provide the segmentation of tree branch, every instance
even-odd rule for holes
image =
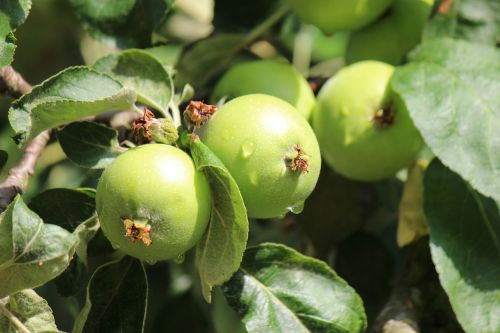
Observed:
[[[6,208],[16,195],[22,193],[27,189],[29,178],[33,175],[36,162],[47,143],[50,137],[50,131],[47,130],[36,136],[28,145],[19,163],[10,170],[7,177],[0,185],[0,213]],[[12,97],[17,98],[31,91],[32,87],[23,79],[21,75],[14,70],[10,65],[0,69],[0,91],[8,93]]]
[[[11,66],[7,66],[0,69],[0,93],[8,95],[16,99],[27,93],[31,91],[32,86],[23,79],[21,75],[14,70]]]
[[[424,295],[425,285],[428,281],[430,272],[432,272],[432,264],[429,251],[428,238],[424,237],[410,245],[405,260],[405,264],[401,275],[388,301],[376,319],[372,332],[381,333],[420,333],[419,324],[426,302]]]

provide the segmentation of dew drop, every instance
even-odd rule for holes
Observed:
[[[185,253],[181,254],[174,259],[174,262],[177,264],[182,264],[184,262],[185,258],[185,254],[183,254]]]
[[[120,245],[114,244],[112,244],[112,248],[115,250],[120,250]]]
[[[241,154],[244,159],[247,159],[254,153],[255,149],[255,144],[251,142],[245,142],[241,147]]]
[[[304,207],[304,202],[300,202],[292,206],[288,207],[288,210],[293,213],[295,214],[299,214],[303,211]]]

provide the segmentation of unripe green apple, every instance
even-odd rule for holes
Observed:
[[[315,104],[315,98],[313,92],[305,78],[291,65],[267,60],[259,60],[257,61],[245,62],[232,67],[217,83],[212,94],[212,103],[223,97],[233,98],[244,95],[259,93],[274,96],[283,99],[292,105],[302,114],[304,118],[308,119]]]
[[[385,62],[393,65],[397,65],[401,63],[406,53],[420,42],[422,31],[426,21],[431,11],[434,0],[396,0],[391,8],[390,14],[380,20],[369,25],[358,31],[351,34],[348,44],[346,54],[346,60],[348,64],[364,60],[376,60]]]
[[[209,220],[211,208],[211,193],[207,180],[202,172],[196,170],[193,162],[187,154],[178,148],[162,144],[146,144],[130,150],[117,157],[105,170],[99,182],[96,193],[97,213],[102,230],[113,246],[134,257],[150,262],[177,258],[196,244],[204,232]]]
[[[341,174],[352,179],[366,181],[375,181],[392,176],[399,170],[411,164],[424,144],[409,115],[405,105],[399,96],[392,92],[389,82],[395,68],[382,62],[372,61],[364,61],[343,68],[335,76],[328,80],[319,92],[317,106],[313,114],[313,127],[317,136],[323,156],[328,165]]]
[[[252,94],[235,98],[221,107],[204,126],[196,132],[200,138],[221,160],[234,178],[240,189],[249,217],[258,218],[272,218],[282,216],[289,211],[297,213],[302,210],[304,202],[313,190],[318,179],[321,166],[321,158],[318,143],[310,125],[290,104],[278,98],[262,94]]]
[[[358,29],[368,24],[377,18],[390,4],[393,0],[306,0],[288,0],[297,16],[306,23],[312,24],[321,29],[324,33],[329,34],[339,31],[349,31]]]
[[[298,47],[303,47],[297,39],[298,34],[302,34],[309,38],[311,43],[311,60],[314,62],[319,62],[337,58],[344,57],[349,37],[349,32],[338,32],[328,36],[323,33],[320,29],[313,25],[303,24],[299,22],[295,15],[290,15],[284,22],[280,32],[280,41],[291,51],[294,49],[295,43],[299,42]]]

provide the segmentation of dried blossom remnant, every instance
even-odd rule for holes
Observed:
[[[184,112],[184,117],[185,121],[196,128],[198,128],[205,124],[217,110],[217,106],[213,105],[206,104],[200,101],[190,101],[189,105]]]
[[[149,246],[153,243],[150,237],[151,231],[151,227],[149,224],[137,223],[132,220],[123,217],[122,221],[125,229],[126,230],[125,237],[130,237],[133,244],[134,243],[139,240],[146,246]]]
[[[303,174],[305,174],[309,172],[309,156],[305,153],[303,149],[300,145],[296,144],[294,147],[294,149],[293,153],[288,156],[287,157],[288,163],[287,165],[290,170],[295,173],[296,172],[300,172]]]
[[[153,113],[145,107],[143,116],[134,121],[132,126],[133,134],[135,141],[140,144],[148,143],[154,141],[158,143],[171,144],[177,141],[179,135],[171,118],[155,118]]]
[[[144,112],[142,117],[140,117],[133,122],[132,127],[133,135],[137,143],[141,144],[145,143],[149,143],[152,139],[151,133],[147,130],[155,118],[153,113],[144,106]]]
[[[395,120],[394,110],[392,106],[388,106],[390,107],[385,107],[376,111],[374,115],[372,116],[371,121],[375,122],[379,127],[384,128],[391,126],[394,122]]]

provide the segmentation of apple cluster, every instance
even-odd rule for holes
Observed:
[[[423,146],[423,142],[409,115],[404,102],[390,87],[394,68],[411,46],[418,42],[419,32],[432,4],[431,0],[373,0],[369,1],[353,0],[289,0],[296,15],[305,22],[313,24],[327,34],[350,30],[345,57],[348,64],[325,82],[316,96],[307,80],[290,64],[273,60],[254,60],[234,65],[223,74],[212,91],[211,102],[222,107],[195,102],[189,104],[184,119],[194,121],[187,128],[217,156],[237,183],[249,217],[264,219],[282,217],[289,212],[300,213],[307,198],[316,186],[320,172],[322,161],[336,172],[348,178],[361,181],[375,181],[389,177],[412,163]],[[207,226],[213,205],[209,179],[196,168],[190,156],[179,148],[158,143],[138,146],[120,155],[103,173],[97,189],[97,209],[102,229],[113,245],[130,255],[151,261],[171,259],[181,255],[199,241]]]

